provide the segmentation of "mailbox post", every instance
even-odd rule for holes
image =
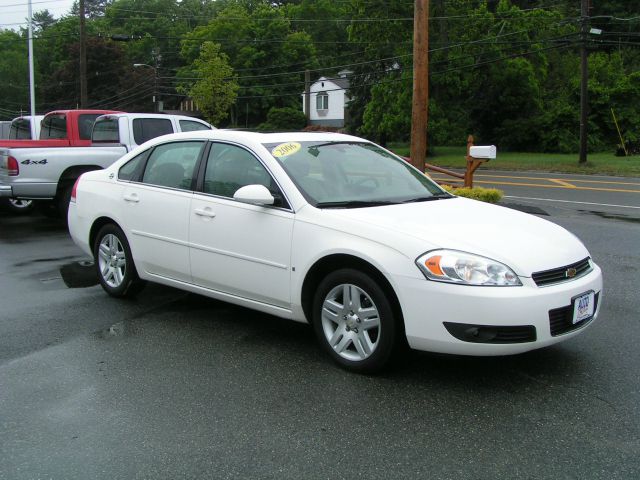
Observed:
[[[473,188],[473,178],[474,172],[478,169],[480,165],[496,157],[497,150],[495,146],[473,146],[474,137],[470,134],[467,141],[467,153],[466,157],[467,167],[464,176],[464,187]]]

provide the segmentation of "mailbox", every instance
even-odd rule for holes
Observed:
[[[497,150],[495,144],[490,146],[471,146],[469,153],[470,157],[481,159],[495,159],[497,154]]]

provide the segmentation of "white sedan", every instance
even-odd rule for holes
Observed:
[[[146,281],[156,282],[312,325],[323,348],[343,367],[362,372],[380,369],[403,342],[418,350],[470,355],[499,355],[519,353],[557,343],[578,334],[597,317],[602,299],[602,274],[585,247],[573,234],[550,222],[514,210],[452,196],[406,162],[377,145],[356,137],[329,133],[290,133],[264,134],[220,130],[169,135],[148,142],[104,170],[84,173],[74,187],[67,221],[74,241],[94,258],[101,286],[113,297],[133,296]]]

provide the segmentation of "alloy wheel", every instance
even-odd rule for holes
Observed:
[[[363,361],[373,354],[379,344],[381,325],[379,311],[370,296],[361,288],[353,284],[340,284],[330,290],[323,301],[321,318],[323,331],[326,339],[331,348],[341,357],[350,361]]]
[[[105,283],[112,288],[118,288],[122,283],[126,273],[126,256],[124,248],[117,236],[113,234],[107,234],[102,239],[99,245],[98,253],[99,271]]]

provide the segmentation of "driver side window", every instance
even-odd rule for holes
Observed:
[[[283,197],[276,183],[269,173],[256,157],[248,151],[238,146],[220,143],[213,143],[210,150],[204,176],[203,192],[232,199],[235,192],[242,187],[256,184],[265,186],[275,198],[274,206],[285,207]]]

